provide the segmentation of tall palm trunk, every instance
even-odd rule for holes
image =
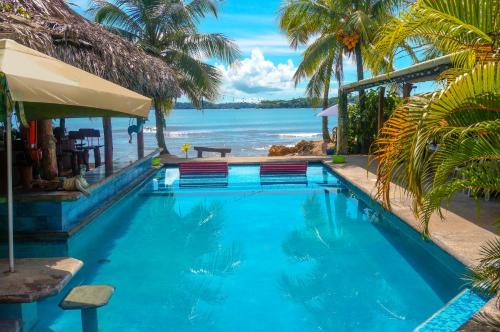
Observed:
[[[329,92],[332,72],[333,60],[333,56],[328,67],[325,79],[324,87],[323,104],[323,108],[324,110],[328,108],[329,106]],[[328,117],[323,115],[322,120],[322,131],[323,141],[326,142],[331,142],[331,139],[329,131],[328,122]]]
[[[357,80],[360,81],[364,79],[363,64],[363,60],[361,50],[361,45],[359,41],[356,45],[355,50],[355,54],[357,70]],[[361,113],[365,111],[365,90],[360,90],[359,93],[359,101],[360,111]]]
[[[170,153],[167,148],[165,140],[164,132],[165,124],[165,116],[163,106],[160,100],[155,99],[154,102],[155,113],[156,129],[156,135],[158,147],[159,147],[161,151],[160,153],[163,154],[170,154]]]

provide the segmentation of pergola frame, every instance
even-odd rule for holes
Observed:
[[[348,150],[347,134],[348,118],[347,119],[348,97],[349,93],[368,89],[381,86],[379,93],[380,97],[378,111],[378,130],[382,128],[384,120],[383,116],[384,110],[385,85],[396,83],[403,83],[403,98],[409,98],[414,83],[435,80],[442,72],[452,67],[452,55],[445,56],[423,62],[398,70],[363,80],[344,85],[339,88],[339,113],[337,145],[337,150],[339,154],[347,154]]]

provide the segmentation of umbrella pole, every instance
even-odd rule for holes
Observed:
[[[13,232],[13,185],[12,180],[13,176],[12,165],[12,131],[10,119],[11,111],[10,107],[10,103],[6,102],[6,141],[7,163],[7,196],[8,218],[8,240],[9,262],[9,272],[15,272],[14,259]]]

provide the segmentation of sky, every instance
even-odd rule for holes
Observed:
[[[200,23],[200,31],[208,33],[222,33],[237,43],[242,53],[241,59],[232,65],[218,63],[214,61],[209,61],[220,69],[223,75],[223,86],[219,102],[250,101],[285,99],[304,97],[304,87],[307,82],[300,83],[296,88],[292,78],[301,58],[300,50],[293,50],[289,46],[286,36],[281,33],[278,26],[278,14],[282,0],[224,0],[220,6],[218,18],[210,17]],[[356,81],[355,62],[351,59],[344,59],[344,84]],[[80,12],[87,8],[89,0],[70,0],[76,5],[75,9]],[[337,95],[337,82],[332,82],[330,93],[332,97]],[[403,59],[396,62],[396,67],[401,68],[411,64]],[[428,84],[419,88],[420,91],[427,90],[432,87]],[[369,77],[369,72],[364,75]]]

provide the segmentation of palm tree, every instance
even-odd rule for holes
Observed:
[[[391,17],[391,13],[399,4],[402,0],[359,0],[355,1],[341,0],[294,0],[285,2],[281,9],[280,27],[288,36],[292,47],[296,48],[300,45],[307,45],[311,39],[316,38],[312,44],[307,47],[303,54],[303,59],[295,75],[295,83],[298,84],[303,78],[311,78],[306,90],[309,97],[317,98],[323,94],[323,108],[328,107],[328,93],[333,70],[340,87],[342,81],[343,73],[343,65],[342,60],[344,55],[352,56],[356,59],[358,80],[362,80],[364,76],[363,56],[370,56],[372,52],[371,42],[377,29]],[[323,118],[323,140],[329,140],[327,117]],[[339,124],[347,124],[347,114],[339,113]],[[364,110],[364,91],[360,91],[360,108]]]
[[[218,96],[221,83],[221,74],[215,66],[205,63],[202,59],[213,58],[225,63],[233,63],[239,56],[239,49],[233,42],[221,34],[204,34],[198,32],[197,24],[208,15],[217,16],[218,12],[217,0],[193,0],[189,1],[173,0],[118,0],[114,1],[100,0],[93,0],[90,12],[95,15],[95,20],[117,33],[135,42],[147,52],[162,59],[168,63],[176,73],[180,88],[196,108],[201,109],[203,100],[213,100]],[[156,134],[159,148],[165,153],[169,153],[166,146],[164,134],[165,122],[165,117],[173,108],[175,100],[171,99],[155,99],[154,103],[156,123]]]
[[[459,191],[466,190],[474,197],[497,193],[500,186],[500,84],[500,67],[498,63],[499,0],[443,0],[439,1],[417,0],[410,9],[381,29],[375,42],[375,48],[379,51],[378,58],[387,60],[391,63],[404,42],[411,40],[415,46],[423,49],[429,54],[451,54],[454,66],[444,74],[446,87],[440,91],[413,97],[400,107],[386,123],[373,147],[374,157],[379,163],[377,174],[378,195],[382,198],[386,206],[390,208],[390,183],[395,182],[403,186],[413,201],[413,209],[422,222],[424,235],[428,235],[429,220],[436,211],[442,218],[441,205]],[[490,244],[483,250],[484,258],[481,264],[475,271],[473,285],[488,291],[498,288],[498,251],[499,241]],[[431,143],[437,143],[438,148],[435,152]]]
[[[294,76],[296,86],[305,78],[310,78],[306,90],[307,96],[317,102],[322,96],[322,103],[323,109],[328,109],[330,84],[333,72],[340,87],[343,76],[343,64],[342,59],[344,52],[344,46],[339,40],[337,34],[339,27],[339,14],[331,1],[326,0],[314,1],[295,0],[285,2],[281,9],[280,20],[279,24],[282,31],[288,35],[291,47],[295,49],[302,45],[307,45],[311,39],[316,38],[306,49],[302,55],[302,60]],[[322,133],[323,139],[326,143],[331,140],[328,127],[328,117],[322,117]]]

